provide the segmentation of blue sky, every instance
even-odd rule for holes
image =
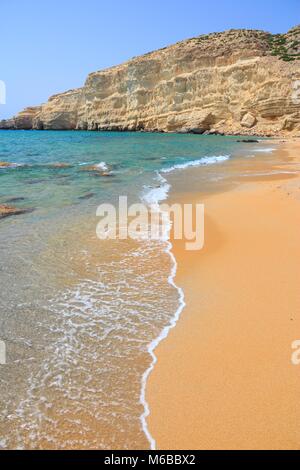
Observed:
[[[0,32],[1,47],[0,58],[0,80],[5,81],[7,90],[6,105],[0,105],[0,118],[9,117],[26,106],[38,104],[45,101],[52,94],[82,85],[88,73],[120,63],[134,56],[156,49],[183,39],[206,33],[234,28],[247,28],[262,29],[272,32],[285,32],[293,26],[300,23],[300,0],[251,0],[247,2],[238,0],[147,0],[108,1],[96,0],[0,0],[0,15],[1,19]]]

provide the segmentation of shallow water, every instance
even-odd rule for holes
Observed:
[[[0,338],[7,343],[7,364],[0,367],[0,448],[59,448],[148,449],[150,444],[145,434],[141,417],[144,411],[141,395],[142,376],[150,365],[149,345],[173,319],[180,300],[179,292],[170,281],[170,274],[174,266],[166,241],[99,241],[96,236],[96,208],[101,203],[116,203],[119,195],[127,195],[130,202],[155,201],[166,198],[170,183],[178,191],[185,191],[190,184],[197,190],[211,190],[219,180],[225,184],[228,173],[236,165],[236,172],[240,175],[238,162],[243,161],[245,175],[250,161],[248,147],[237,143],[234,137],[121,133],[0,131],[0,160],[10,165],[0,167],[0,205],[12,200],[14,206],[34,210],[28,213],[0,220],[0,274],[1,290],[0,313]],[[272,158],[269,152],[258,152],[254,158]],[[159,171],[167,180],[158,177]]]

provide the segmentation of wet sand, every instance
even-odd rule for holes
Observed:
[[[150,431],[156,441],[158,449],[300,449],[300,367],[291,364],[291,343],[300,337],[300,177],[286,173],[280,173],[273,177],[249,177],[232,189],[213,195],[194,193],[177,196],[179,202],[205,202],[205,248],[200,252],[186,252],[182,241],[173,240],[173,251],[178,263],[176,282],[185,292],[186,306],[177,325],[155,351],[158,361],[148,381],[147,396],[151,412],[148,422]],[[281,144],[278,151],[282,154],[283,171],[300,170],[300,142]]]

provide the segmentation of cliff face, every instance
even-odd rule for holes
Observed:
[[[235,30],[193,38],[131,60],[121,65],[90,74],[82,88],[53,96],[47,103],[35,108],[28,108],[10,120],[1,122],[0,127],[13,128],[56,129],[121,130],[138,130],[201,133],[205,131],[248,134],[295,134],[300,132],[300,25],[284,35],[272,35],[261,31]]]

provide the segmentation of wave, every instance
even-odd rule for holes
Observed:
[[[226,161],[230,158],[230,155],[224,155],[219,156],[203,157],[201,158],[196,160],[188,161],[184,163],[180,164],[176,164],[171,167],[160,170],[160,173],[170,173],[175,170],[181,169],[185,169],[189,167],[200,166],[202,166],[214,164]]]
[[[152,341],[148,347],[148,352],[152,359],[151,365],[149,367],[142,376],[142,385],[140,401],[144,408],[144,412],[141,416],[142,429],[148,440],[149,441],[151,450],[156,450],[156,442],[148,428],[147,419],[150,414],[150,409],[147,401],[146,400],[146,393],[147,381],[157,362],[157,357],[154,352],[161,341],[167,338],[170,331],[172,329],[176,326],[182,312],[186,305],[185,301],[184,292],[182,288],[176,285],[174,280],[176,276],[178,265],[175,257],[172,251],[172,243],[169,241],[165,250],[171,258],[173,264],[170,275],[168,279],[169,284],[173,286],[178,291],[179,297],[179,306],[169,324],[165,327],[157,338]]]

